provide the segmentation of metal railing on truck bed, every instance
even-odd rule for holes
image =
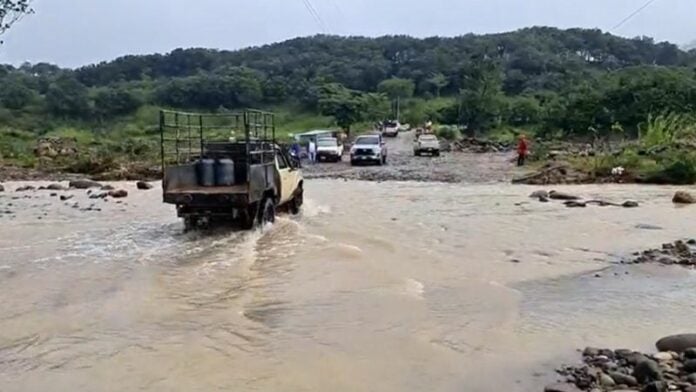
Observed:
[[[265,164],[264,153],[274,153],[275,139],[275,125],[273,113],[254,110],[246,110],[238,112],[211,114],[190,113],[177,111],[161,110],[159,122],[161,137],[161,160],[163,173],[167,166],[190,163],[207,155],[219,155],[229,153],[232,145],[243,145],[247,162],[260,161]]]

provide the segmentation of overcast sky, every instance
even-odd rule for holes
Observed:
[[[0,47],[0,63],[44,62],[73,67],[115,58],[122,55],[167,52],[178,47],[197,47],[234,49],[320,33],[375,36],[389,34],[407,34],[420,37],[436,35],[446,36],[507,31],[534,25],[548,25],[562,27],[596,27],[609,31],[623,19],[645,4],[647,0],[33,0],[35,14],[25,18],[4,36],[5,44]],[[649,35],[660,41],[667,40],[681,45],[696,40],[696,0],[654,0],[653,4],[614,32],[626,36]],[[315,8],[320,20],[314,20],[305,3]]]

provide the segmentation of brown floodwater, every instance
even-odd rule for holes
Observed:
[[[5,193],[0,199],[0,391],[535,391],[554,378],[553,370],[561,361],[575,361],[575,349],[587,345],[647,349],[662,335],[686,331],[696,324],[694,272],[679,267],[625,266],[617,262],[635,251],[696,234],[696,209],[675,207],[669,200],[676,188],[641,186],[580,186],[561,189],[614,201],[638,200],[640,209],[604,208],[569,209],[558,203],[541,204],[526,197],[534,188],[501,184],[458,184],[313,180],[307,184],[307,203],[301,217],[283,217],[264,232],[233,233],[222,230],[209,233],[185,233],[171,206],[162,205],[159,190],[139,191],[128,185],[131,195],[121,203],[89,200],[83,191],[60,192],[77,196],[63,203],[47,192]],[[80,211],[92,204],[102,211]]]

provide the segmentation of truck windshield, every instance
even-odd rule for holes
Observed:
[[[328,139],[319,139],[317,145],[323,147],[333,147],[337,146],[337,142],[336,139],[330,139],[326,138]]]
[[[395,122],[385,122],[385,127],[390,128],[395,128],[399,125]]]
[[[355,144],[364,145],[379,145],[379,137],[375,136],[371,136],[367,137],[361,137],[357,138]]]

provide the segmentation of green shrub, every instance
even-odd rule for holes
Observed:
[[[448,125],[444,125],[437,127],[436,132],[437,136],[443,139],[448,140],[455,140],[460,137],[460,133],[457,127]]]

